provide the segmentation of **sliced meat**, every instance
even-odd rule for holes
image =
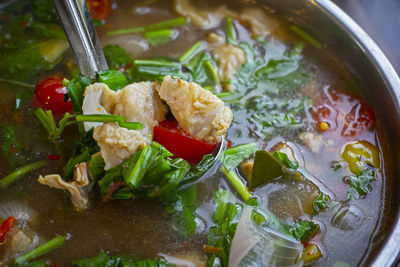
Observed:
[[[180,126],[183,130],[196,139],[209,141],[218,140],[220,136],[224,135],[229,127],[233,117],[231,110],[216,96],[210,92],[202,88],[197,83],[189,83],[179,79],[174,79],[169,76],[164,77],[164,78],[160,88],[158,88],[160,97],[169,105],[172,113]]]
[[[221,38],[216,37],[215,34],[209,34],[209,41],[212,52],[218,63],[218,69],[219,75],[225,84],[228,91],[234,91],[234,85],[230,84],[230,80],[234,80],[236,72],[240,67],[246,60],[246,55],[242,49],[233,45],[225,43],[226,42],[221,43]]]
[[[53,188],[62,189],[68,190],[70,193],[72,202],[77,210],[83,210],[87,208],[88,202],[88,196],[87,191],[89,183],[89,173],[86,162],[83,162],[76,165],[74,171],[74,176],[73,181],[69,182],[64,181],[61,176],[57,174],[53,174],[44,176],[44,177],[40,175],[38,181],[42,184],[47,185]]]
[[[134,83],[127,86],[122,90],[118,91],[116,99],[116,103],[113,112],[114,115],[120,115],[125,117],[128,122],[138,122],[142,123],[147,134],[152,134],[153,128],[159,121],[165,120],[165,116],[168,110],[164,103],[161,100],[154,88],[154,83],[146,82],[142,82],[138,83]]]
[[[235,13],[227,9],[226,6],[220,6],[216,8],[212,9],[207,9],[201,8],[201,9],[197,7],[192,5],[189,0],[175,0],[174,4],[175,10],[180,15],[190,18],[191,22],[197,26],[206,29],[213,28],[219,25],[224,17],[229,16],[234,17]]]
[[[138,150],[142,148],[146,145],[151,143],[149,136],[144,136],[141,131],[135,130],[129,130],[125,128],[120,127],[114,123],[104,123],[103,125],[95,128],[94,132],[93,137],[97,142],[101,150],[101,154],[105,162],[105,171],[121,163],[128,158]]]
[[[243,23],[249,26],[252,33],[256,36],[262,36],[264,37],[274,33],[280,28],[278,21],[277,21],[266,14],[264,10],[257,8],[246,8],[240,13],[239,18]]]

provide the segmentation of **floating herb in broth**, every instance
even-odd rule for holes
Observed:
[[[213,266],[227,266],[232,259],[231,247],[246,207],[252,207],[250,222],[262,229],[278,232],[299,248],[296,263],[330,266],[337,262],[358,265],[371,247],[371,237],[382,220],[380,207],[375,205],[384,201],[384,171],[380,166],[385,157],[380,149],[373,110],[358,92],[345,90],[356,80],[349,72],[329,56],[319,41],[278,15],[268,13],[261,8],[226,2],[225,8],[218,3],[197,5],[192,1],[88,1],[104,46],[104,52],[111,70],[98,73],[96,80],[80,77],[48,0],[18,1],[2,9],[0,80],[0,88],[5,100],[0,100],[2,137],[0,175],[0,265],[29,263],[44,266],[49,263],[70,266],[123,266],[167,266],[183,263]],[[225,135],[224,151],[216,162],[212,153],[221,135]],[[252,249],[248,254],[254,264],[264,262]],[[201,109],[200,120],[191,121],[193,113],[181,111]],[[209,100],[206,105],[195,105],[203,101],[198,94]],[[206,115],[212,113],[212,122]]]

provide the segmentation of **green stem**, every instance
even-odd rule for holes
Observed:
[[[27,165],[11,173],[4,178],[0,180],[0,188],[3,188],[14,182],[25,174],[35,169],[37,169],[47,165],[48,163],[48,161],[44,160],[36,162]]]
[[[165,29],[172,28],[178,26],[183,25],[187,23],[187,21],[185,17],[178,17],[180,18],[176,18],[169,20],[163,21],[145,26],[143,26],[128,28],[110,31],[109,31],[105,34],[109,36],[116,35],[127,34],[132,33],[136,33],[148,31],[152,31]]]
[[[198,41],[182,55],[179,59],[180,62],[183,63],[187,62],[188,61],[194,56],[201,51],[205,49],[205,43],[202,41]]]
[[[89,114],[85,115],[77,115],[76,118],[76,122],[114,122],[121,123],[125,122],[125,117],[117,115],[99,114]]]
[[[227,35],[226,33],[227,42],[230,44],[235,44],[236,42],[236,32],[234,27],[233,22],[231,17],[227,17],[226,20],[226,25]]]
[[[52,250],[57,248],[64,244],[65,240],[66,240],[65,236],[60,235],[51,240],[44,244],[27,253],[26,254],[15,259],[16,264],[23,264],[33,259],[41,256],[51,251]]]
[[[221,170],[225,175],[228,179],[232,185],[243,199],[245,201],[246,201],[252,197],[252,195],[248,190],[245,185],[242,181],[237,175],[234,171],[228,171],[228,169],[224,166],[220,168],[222,169]]]
[[[301,37],[307,41],[315,47],[319,49],[322,49],[323,46],[321,42],[317,40],[308,33],[306,32],[302,29],[296,25],[291,25],[290,28],[293,32],[297,34]]]
[[[27,87],[33,88],[35,87],[34,85],[21,82],[12,80],[4,79],[0,78],[0,82],[10,83],[11,84]]]
[[[141,123],[137,122],[120,122],[117,124],[121,127],[131,130],[141,130],[143,129],[143,125]]]
[[[170,68],[173,70],[179,70],[181,65],[180,63],[172,61],[160,60],[134,60],[134,65],[137,67],[145,66],[148,67],[168,68]]]
[[[221,86],[219,77],[214,68],[213,64],[209,60],[205,60],[207,61],[204,61],[203,65],[206,71],[208,77],[213,80],[218,87],[220,87]]]

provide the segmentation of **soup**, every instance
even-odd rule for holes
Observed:
[[[385,159],[381,129],[371,106],[362,95],[362,86],[344,66],[324,49],[324,45],[285,17],[265,6],[181,1],[87,1],[111,71],[99,72],[94,80],[81,76],[48,0],[14,2],[2,10],[1,81],[2,174],[4,178],[0,180],[1,265],[26,264],[73,266],[160,266],[295,265],[348,266],[361,264],[378,242],[374,238],[386,220],[383,216],[385,201]]]

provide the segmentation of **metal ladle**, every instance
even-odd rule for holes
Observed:
[[[72,50],[82,75],[86,75],[93,79],[98,71],[108,70],[108,66],[97,34],[94,26],[85,0],[51,0],[55,9],[61,25],[65,33],[67,39]],[[224,149],[224,140],[223,136],[212,153],[215,159],[217,159]]]
[[[91,78],[95,78],[96,72],[101,71],[108,70],[108,66],[99,40],[88,9],[85,0],[51,0],[58,16],[59,20],[74,54],[76,60],[80,69],[81,74],[88,76]]]

